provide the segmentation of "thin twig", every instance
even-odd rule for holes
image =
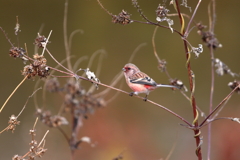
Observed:
[[[24,78],[13,91],[9,96],[3,105],[0,110],[0,114],[1,112],[9,100],[16,91],[22,84],[26,79],[27,79],[28,75],[24,77]]]
[[[68,0],[65,0],[64,14],[63,27],[64,44],[65,48],[66,56],[67,57],[65,58],[70,57],[70,49],[67,37],[67,22],[68,6]],[[69,70],[72,70],[72,66],[70,60],[71,59],[67,59],[67,65]]]
[[[202,0],[199,0],[192,15],[190,20],[187,26],[184,37],[187,37],[189,33],[190,26],[194,18],[199,7]]]
[[[239,89],[240,85],[240,84],[237,86],[224,98],[217,106],[204,120],[199,126],[201,128],[208,119],[210,119],[211,116],[226,102],[224,101],[227,101],[236,90]]]

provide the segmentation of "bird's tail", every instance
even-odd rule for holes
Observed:
[[[159,84],[158,83],[157,87],[167,87],[172,88],[181,89],[179,87],[171,85]]]

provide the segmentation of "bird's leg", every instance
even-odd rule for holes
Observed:
[[[148,94],[146,94],[145,98],[142,100],[146,102],[147,100]]]
[[[130,91],[129,96],[133,96],[135,93],[136,92],[131,92]]]

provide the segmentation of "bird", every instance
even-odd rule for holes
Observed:
[[[122,69],[123,70],[127,85],[134,91],[129,93],[130,96],[137,95],[140,93],[145,93],[146,95],[144,99],[142,100],[146,101],[149,94],[149,93],[157,88],[162,87],[167,87],[180,89],[177,86],[161,84],[156,83],[156,82],[145,73],[140,71],[140,69],[135,65],[131,63],[127,63]]]

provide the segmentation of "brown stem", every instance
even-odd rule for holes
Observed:
[[[225,101],[227,101],[236,90],[240,88],[240,84],[237,86],[224,98],[217,106],[204,120],[199,126],[201,128],[208,119],[210,119],[211,116],[223,105]]]

